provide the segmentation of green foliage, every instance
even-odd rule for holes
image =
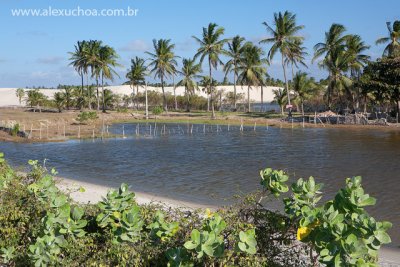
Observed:
[[[137,205],[134,199],[134,193],[128,191],[128,184],[122,184],[118,191],[114,190],[110,190],[107,195],[98,205],[102,212],[97,216],[96,220],[100,228],[107,228],[111,230],[114,236],[113,240],[115,243],[128,242],[135,242],[141,239],[140,233],[144,224],[140,214],[140,209]]]
[[[251,229],[244,232],[245,231],[240,231],[239,236],[238,245],[238,249],[243,252],[245,252],[249,254],[254,254],[256,253],[256,249],[257,243],[255,233],[255,229]]]
[[[152,113],[157,116],[158,115],[162,114],[163,112],[163,108],[159,106],[155,106],[152,110]]]
[[[97,113],[94,111],[82,111],[77,117],[77,121],[79,121],[81,123],[85,123],[89,122],[98,118]]]
[[[0,255],[3,259],[4,263],[10,263],[15,257],[15,248],[12,246],[13,247],[3,248],[0,249],[1,253]]]
[[[185,248],[174,248],[166,251],[166,256],[168,260],[168,267],[193,267],[194,265],[191,261],[190,263],[190,258],[188,253]]]
[[[262,209],[257,205],[255,196],[249,196],[239,205],[219,210],[217,214],[207,210],[205,216],[195,211],[184,211],[177,209],[162,210],[161,206],[151,205],[137,206],[134,193],[129,192],[127,184],[122,184],[118,190],[110,190],[105,198],[96,205],[81,205],[73,203],[69,197],[57,189],[53,178],[55,170],[48,171],[36,161],[29,161],[32,170],[26,175],[19,175],[3,161],[0,164],[0,178],[7,183],[0,191],[0,264],[14,266],[191,266],[304,266],[310,264],[301,256],[304,251],[291,250],[286,248],[299,245],[292,242],[294,235],[293,229],[299,227],[302,242],[318,253],[320,262],[330,266],[376,266],[377,252],[381,245],[391,241],[386,232],[392,225],[387,222],[377,222],[365,212],[364,207],[375,204],[375,200],[365,193],[361,186],[361,178],[357,177],[347,180],[346,187],[338,192],[335,198],[321,206],[317,206],[320,196],[321,185],[315,183],[313,177],[307,180],[301,179],[292,185],[293,196],[287,202],[290,218]],[[284,184],[286,174],[272,171],[265,176],[278,176],[270,180]],[[276,185],[267,187],[276,190]],[[0,153],[0,159],[4,159],[4,155]]]
[[[316,184],[312,176],[307,181],[300,179],[291,186],[293,194],[290,198],[284,198],[285,208],[285,212],[298,223],[297,239],[309,245],[310,249],[314,250],[318,253],[320,262],[329,266],[377,266],[378,252],[382,244],[387,244],[391,242],[390,238],[386,231],[392,226],[390,222],[378,222],[366,212],[364,208],[368,206],[375,205],[376,200],[365,193],[361,183],[362,181],[361,177],[346,178],[346,187],[342,189],[338,192],[333,200],[327,201],[323,206],[316,206],[321,198],[321,184]],[[270,183],[265,184],[263,178],[262,183],[266,188],[275,194],[276,190],[274,186],[270,186]],[[272,173],[275,171],[270,171],[267,173]]]
[[[264,170],[260,171],[261,178],[261,184],[264,188],[265,189],[271,192],[275,197],[279,197],[281,193],[285,193],[288,192],[288,186],[284,183],[287,182],[289,178],[287,174],[281,170],[272,170],[271,168],[267,168]]]
[[[197,258],[201,258],[205,256],[214,257],[222,257],[224,252],[224,239],[221,233],[226,227],[226,223],[218,214],[214,214],[211,219],[207,219],[201,231],[194,229],[191,234],[191,240],[187,241],[184,245],[185,248],[189,250],[196,250]]]
[[[17,136],[20,131],[20,125],[18,124],[16,124],[11,128],[10,133],[12,136]]]
[[[176,234],[179,229],[179,222],[173,222],[169,223],[165,221],[165,216],[163,212],[159,211],[157,211],[154,219],[152,225],[151,223],[148,227],[151,231],[151,235],[153,238],[156,237],[160,239],[161,241],[165,241],[168,240]]]

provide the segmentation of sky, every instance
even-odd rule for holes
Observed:
[[[117,85],[126,81],[125,75],[130,63],[130,59],[136,56],[146,57],[144,51],[152,51],[152,39],[169,38],[176,46],[175,53],[181,57],[193,57],[198,47],[192,36],[201,36],[202,28],[213,22],[225,28],[225,37],[230,38],[236,35],[240,35],[256,43],[268,35],[262,22],[272,23],[274,13],[288,11],[297,14],[297,23],[306,27],[300,32],[305,38],[305,45],[309,54],[307,61],[309,68],[304,70],[317,79],[324,78],[328,75],[315,64],[310,64],[315,43],[324,41],[324,34],[332,23],[340,23],[346,27],[348,33],[357,34],[371,47],[368,53],[372,58],[380,57],[385,46],[375,46],[375,39],[387,35],[386,21],[400,20],[400,0],[394,0],[335,0],[330,1],[312,0],[186,0],[12,0],[0,0],[0,88],[9,87],[44,86],[49,87],[61,84],[80,84],[80,78],[69,64],[69,52],[73,51],[77,41],[95,39],[115,48],[120,57],[119,62],[122,66],[116,69],[120,77],[109,83]],[[82,10],[96,10],[100,12],[105,9],[137,10],[136,16],[60,16],[78,8]],[[12,11],[24,9],[50,10],[59,10],[59,16],[36,17],[32,16],[13,16]],[[271,77],[283,79],[283,74],[278,54],[267,69]],[[222,71],[218,70],[215,78],[223,80]],[[268,52],[270,45],[262,45],[263,50]],[[207,64],[202,68],[207,70]]]

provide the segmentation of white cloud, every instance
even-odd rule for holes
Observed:
[[[149,50],[150,47],[145,41],[141,40],[134,40],[124,46],[120,48],[121,51],[130,52],[143,52]]]
[[[53,57],[47,57],[39,58],[37,59],[37,63],[44,64],[57,64],[61,63],[64,59],[63,57],[59,57],[55,56]]]

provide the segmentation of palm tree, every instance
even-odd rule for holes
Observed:
[[[349,93],[350,87],[353,81],[344,74],[349,70],[350,63],[352,59],[350,54],[348,52],[339,46],[337,49],[331,52],[329,57],[321,62],[320,66],[323,68],[328,70],[330,74],[327,95],[328,93],[328,108],[331,109],[331,97],[333,92],[337,91],[340,101],[340,93],[345,90]]]
[[[201,76],[201,80],[200,83],[203,88],[202,90],[207,94],[207,112],[210,110],[211,94],[214,91],[218,84],[218,82],[214,79],[211,80],[209,76]]]
[[[166,112],[168,111],[167,101],[164,88],[164,79],[175,74],[176,72],[176,68],[177,64],[176,60],[177,56],[175,56],[174,51],[175,45],[170,43],[171,41],[170,39],[166,40],[167,39],[159,39],[158,41],[154,39],[153,41],[154,53],[146,52],[150,57],[151,62],[150,62],[149,66],[153,67],[150,72],[152,73],[161,80],[161,84],[163,95],[163,105]]]
[[[389,33],[389,37],[383,37],[379,38],[376,42],[377,46],[379,44],[384,44],[389,42],[389,43],[385,48],[383,54],[383,56],[391,57],[395,57],[400,56],[400,21],[395,21],[393,24],[393,28],[391,22],[386,22],[387,28]]]
[[[231,42],[228,42],[228,46],[227,55],[231,59],[224,65],[225,77],[229,72],[233,72],[234,80],[234,100],[233,98],[234,109],[236,112],[236,93],[237,95],[236,85],[238,73],[237,69],[238,67],[239,61],[243,52],[243,47],[242,43],[243,43],[245,39],[244,38],[237,35],[233,38]]]
[[[122,66],[116,62],[119,57],[115,50],[111,47],[106,45],[100,48],[99,53],[99,68],[96,70],[100,72],[102,87],[102,98],[103,102],[102,111],[105,112],[106,110],[105,98],[104,89],[104,78],[105,78],[112,81],[114,80],[114,75],[115,75],[119,76],[115,70],[114,71],[114,67],[120,66]]]
[[[65,106],[65,99],[62,92],[56,92],[54,95],[54,102],[60,114],[62,111],[62,110]]]
[[[261,58],[263,54],[262,49],[256,46],[249,42],[245,44],[245,45],[240,61],[239,60],[238,73],[239,73],[238,80],[241,84],[248,86],[248,112],[251,112],[250,97],[250,90],[252,86],[259,86],[263,84],[263,76],[266,71],[265,67],[263,65],[266,61]]]
[[[190,95],[194,94],[195,89],[198,89],[198,83],[194,80],[201,77],[198,74],[202,71],[201,69],[201,65],[200,63],[196,64],[195,59],[186,59],[184,58],[182,62],[183,65],[181,71],[178,72],[183,76],[182,80],[178,82],[177,86],[184,86],[185,88],[185,92],[187,103],[186,107],[186,111],[189,112],[190,110]]]
[[[95,40],[91,40],[88,44],[86,56],[87,64],[89,68],[90,66],[91,72],[91,76],[95,78],[96,82],[96,89],[97,107],[98,112],[100,108],[99,84],[99,80],[101,72],[101,63],[99,58],[100,50],[102,46],[102,41]]]
[[[87,74],[88,68],[87,56],[88,42],[86,41],[78,41],[76,45],[75,46],[75,50],[74,52],[70,52],[68,53],[72,56],[69,60],[73,61],[68,65],[72,65],[81,77],[81,93],[83,96],[84,86],[84,74]]]
[[[274,102],[275,102],[279,105],[281,110],[281,114],[284,115],[284,108],[287,102],[287,99],[285,90],[283,90],[279,88],[280,89],[273,90],[274,98]]]
[[[22,99],[24,98],[25,94],[25,92],[23,88],[18,88],[16,91],[16,96],[18,97],[20,105],[22,104]]]
[[[263,23],[266,27],[267,31],[273,36],[260,41],[260,43],[272,43],[272,47],[270,49],[268,53],[268,58],[271,62],[278,49],[281,54],[281,60],[286,88],[288,98],[289,112],[289,116],[291,116],[291,108],[289,87],[286,72],[286,67],[285,60],[290,52],[290,48],[293,43],[302,41],[305,38],[296,34],[305,27],[302,25],[296,25],[296,15],[291,13],[292,12],[285,11],[285,13],[274,13],[274,28],[273,28],[265,22]]]
[[[117,97],[113,94],[111,90],[107,89],[103,90],[102,91],[102,97],[103,101],[104,109],[107,108],[111,108],[115,106],[117,101]]]
[[[202,64],[206,56],[208,57],[209,73],[209,78],[212,82],[212,68],[216,69],[219,64],[224,65],[220,59],[220,54],[226,54],[226,52],[223,48],[224,44],[229,40],[225,39],[221,39],[221,38],[225,31],[223,27],[218,27],[218,25],[214,23],[210,23],[207,28],[203,27],[202,39],[192,36],[200,45],[200,47],[195,55],[195,59],[200,56],[200,63]],[[213,94],[212,83],[209,84],[210,100],[211,104],[212,112],[211,118],[215,118],[215,114]]]
[[[135,95],[137,96],[139,92],[139,85],[143,85],[145,82],[145,78],[147,70],[147,68],[145,65],[145,60],[141,58],[137,57],[133,58],[135,59],[131,59],[131,67],[127,74],[126,73],[126,78],[129,79],[131,86],[133,90],[133,100],[135,100]],[[138,98],[136,102],[137,108],[138,110],[139,108],[139,103]],[[135,92],[135,85],[136,87],[136,95]]]
[[[40,110],[38,111],[41,112],[41,107],[45,102],[47,99],[47,98],[43,93],[38,90],[40,89],[33,89],[35,90],[31,90],[27,91],[27,95],[26,100],[27,105],[31,107],[36,107]],[[33,110],[36,111],[36,109]]]
[[[299,64],[307,68],[307,64],[305,62],[305,57],[309,54],[305,51],[306,47],[302,46],[303,44],[303,40],[298,39],[300,40],[295,40],[294,42],[289,44],[288,53],[285,62],[287,65],[291,64],[292,76],[292,81],[294,78],[294,67],[299,68]]]
[[[359,35],[349,35],[346,41],[347,52],[350,57],[350,74],[352,79],[358,82],[360,77],[363,69],[370,59],[371,57],[362,53],[370,48],[364,43]],[[351,94],[354,109],[358,111],[359,105],[359,100],[361,93],[361,88],[354,84],[353,88],[354,94]]]
[[[307,73],[299,71],[295,74],[295,75],[293,79],[293,90],[296,94],[299,99],[301,107],[302,115],[304,118],[304,101],[311,97],[315,91],[316,87],[316,85],[314,79],[308,77]]]
[[[346,48],[346,41],[348,36],[344,34],[346,30],[344,26],[339,24],[332,24],[328,32],[325,33],[325,43],[317,43],[314,47],[314,56],[312,62],[324,55],[324,59],[318,64],[322,68],[326,68],[329,72],[329,81],[327,91],[327,99],[328,108],[330,111],[332,102],[331,99],[334,88],[333,88],[337,83],[338,74],[337,71],[342,72],[346,68],[343,63],[348,60],[343,57],[345,57],[344,52]],[[337,70],[340,65],[341,70]],[[336,73],[331,72],[336,70]]]
[[[64,98],[64,103],[67,110],[71,109],[70,108],[73,104],[73,89],[68,87],[66,87],[62,93],[61,92],[63,100]]]

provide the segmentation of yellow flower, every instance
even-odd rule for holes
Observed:
[[[308,236],[315,227],[320,225],[320,224],[319,220],[318,220],[314,222],[307,227],[302,227],[298,228],[297,233],[297,240],[301,241],[302,240]]]
[[[208,207],[205,211],[205,216],[208,220],[209,219],[213,217],[213,214],[209,208]]]
[[[312,228],[304,227],[300,227],[299,229],[298,227],[297,234],[297,240],[301,241],[302,240],[308,236],[312,230]]]

